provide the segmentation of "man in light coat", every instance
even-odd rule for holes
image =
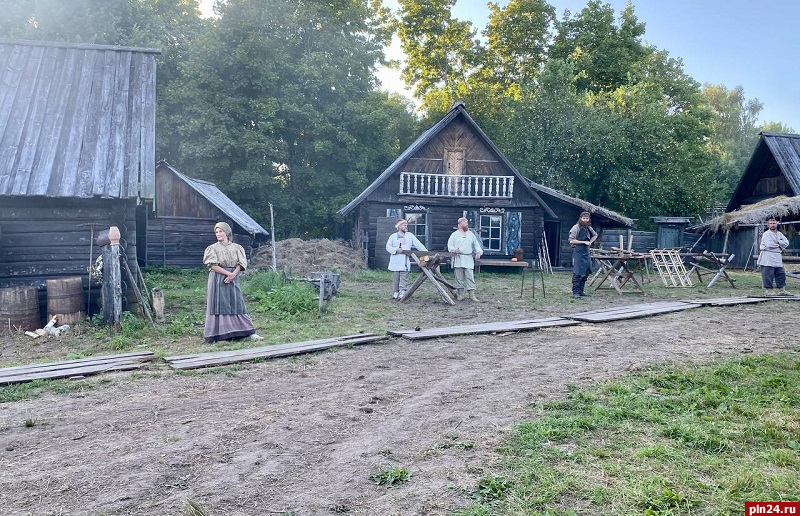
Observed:
[[[458,229],[453,232],[448,241],[448,251],[454,254],[452,261],[456,281],[457,291],[456,300],[463,300],[465,288],[470,301],[479,302],[475,294],[474,268],[475,260],[480,259],[483,249],[478,239],[473,232],[469,230],[469,222],[464,216],[458,219]]]
[[[777,229],[777,221],[774,217],[767,220],[768,229],[763,233],[760,244],[760,252],[758,260],[758,264],[761,268],[762,278],[762,283],[767,296],[772,295],[773,288],[773,284],[777,285],[779,295],[790,295],[785,289],[786,276],[783,266],[782,257],[782,253],[789,245],[788,239]]]
[[[410,269],[410,257],[401,251],[415,249],[421,251],[427,251],[426,247],[422,244],[416,236],[407,231],[408,227],[408,222],[402,219],[395,224],[397,232],[392,234],[389,238],[386,245],[386,250],[390,255],[388,270],[393,271],[393,300],[402,299],[405,295],[407,289],[408,277]]]

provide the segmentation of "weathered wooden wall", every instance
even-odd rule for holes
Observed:
[[[222,211],[186,183],[180,179],[167,168],[159,168],[156,173],[156,189],[155,212],[157,217],[177,217],[202,219],[219,221],[226,219]]]
[[[192,268],[203,267],[203,255],[207,246],[213,244],[216,240],[213,229],[218,219],[213,218],[167,217],[161,217],[148,220],[147,233],[146,265],[171,266],[181,268]],[[252,255],[252,240],[251,236],[236,233],[235,224],[229,220],[222,219],[234,228],[233,240],[244,247],[248,257]]]
[[[130,266],[134,271],[137,258],[136,235],[136,205],[134,200],[100,199],[67,199],[7,197],[0,197],[0,287],[22,286],[37,286],[43,315],[46,307],[46,280],[77,276],[82,278],[84,293],[88,293],[89,285],[87,267],[102,253],[98,245],[90,245],[92,231],[90,224],[95,224],[94,234],[113,225],[118,226],[122,235],[121,243]],[[93,284],[92,288],[99,297],[99,287]]]

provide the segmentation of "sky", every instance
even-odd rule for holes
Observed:
[[[800,18],[800,0],[767,0],[760,2],[749,0],[632,0],[636,18],[646,26],[643,41],[668,52],[671,57],[681,59],[686,73],[699,83],[722,84],[729,90],[741,85],[747,100],[757,99],[763,103],[760,122],[780,122],[800,133],[800,65],[797,57],[800,46],[797,23]],[[489,11],[484,0],[458,0],[451,13],[454,18],[471,21],[479,32],[484,29]],[[404,90],[397,70],[380,69],[377,74],[384,88],[410,96],[410,91]],[[559,20],[566,8],[575,15],[587,4],[587,0],[547,0],[555,8]],[[611,5],[617,16],[626,8],[628,0],[603,0]],[[398,43],[387,49],[387,56],[396,59],[403,58]],[[212,0],[201,0],[201,9],[210,15]],[[397,0],[383,0],[394,11],[397,7]],[[502,7],[508,0],[494,0]]]

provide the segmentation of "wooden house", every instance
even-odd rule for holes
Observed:
[[[790,257],[785,261],[795,261],[800,246],[800,135],[762,132],[749,162],[726,208],[726,213],[689,229],[697,233],[705,233],[705,247],[711,251],[736,255],[731,264],[736,267],[754,266],[753,256],[758,254],[758,247],[761,235],[766,228],[766,218],[773,216],[779,220],[779,229],[790,239],[790,247],[786,255]]]
[[[140,259],[143,265],[163,265],[184,268],[202,267],[203,252],[207,246],[215,242],[213,231],[214,224],[219,221],[227,222],[233,230],[233,240],[243,246],[250,256],[253,247],[265,243],[269,233],[212,183],[188,177],[162,160],[156,166],[156,188],[154,208],[143,223],[146,227],[146,252]]]
[[[80,275],[88,288],[87,267],[100,252],[96,245],[90,253],[92,236],[114,224],[121,229],[124,252],[131,266],[137,261],[137,214],[155,195],[155,91],[157,50],[80,44],[0,40],[0,214],[0,287],[23,285],[39,287],[42,300],[46,279]]]
[[[400,217],[409,220],[409,228],[430,250],[446,250],[448,239],[455,229],[458,218],[467,216],[471,227],[482,239],[486,258],[511,258],[516,248],[522,248],[525,259],[537,258],[544,233],[557,244],[551,248],[551,259],[557,265],[571,257],[562,253],[563,240],[580,212],[587,208],[610,225],[629,227],[633,221],[531,182],[520,174],[470,116],[462,102],[456,102],[443,118],[423,133],[364,191],[339,211],[342,216],[354,216],[354,240],[360,242],[370,267],[385,268],[388,263],[388,255],[385,250],[386,240],[395,231],[394,224]]]

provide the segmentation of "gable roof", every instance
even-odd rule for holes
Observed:
[[[211,203],[251,235],[261,234],[269,236],[269,233],[228,197],[213,183],[197,179],[191,178],[179,172],[165,161],[161,160],[158,164],[158,168],[164,167],[168,169],[195,191]]]
[[[155,56],[161,51],[152,49],[31,41],[0,40],[0,195],[88,198],[153,198],[155,162]]]
[[[592,214],[596,214],[624,226],[629,228],[634,225],[634,220],[626,217],[616,212],[593,204],[578,198],[569,196],[558,191],[535,182],[527,180],[533,189],[545,195],[550,196],[556,199],[575,206]]]
[[[750,195],[758,182],[759,174],[772,157],[790,187],[793,195],[800,195],[800,135],[765,132],[761,132],[759,141],[739,182],[726,208],[727,213],[733,210],[742,204]]]
[[[444,117],[424,132],[390,164],[378,178],[353,200],[336,213],[344,216],[349,213],[395,173],[406,161],[443,130],[452,121],[459,116],[463,117],[468,125],[472,128],[479,137],[499,158],[502,164],[506,166],[528,190],[532,196],[542,207],[545,212],[553,218],[558,218],[551,209],[530,185],[527,179],[523,176],[519,172],[488,137],[467,112],[463,102],[457,100]]]

